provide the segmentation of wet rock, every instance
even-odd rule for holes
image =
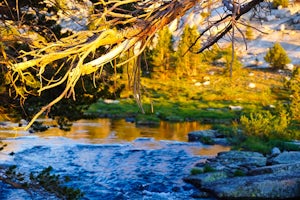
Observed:
[[[216,131],[214,130],[202,130],[200,131],[196,131],[188,133],[188,141],[191,142],[198,141],[202,142],[206,144],[212,144],[213,142],[212,138],[215,138],[216,136]]]
[[[188,133],[188,141],[190,142],[194,142],[198,141],[204,144],[212,145],[213,144],[227,145],[229,144],[228,141],[225,137],[225,136],[219,133],[215,130],[202,130],[200,131],[195,131]]]

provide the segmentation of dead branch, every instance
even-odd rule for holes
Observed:
[[[101,0],[96,4],[98,13],[91,16],[96,24],[96,29],[91,31],[82,31],[57,41],[51,42],[46,42],[41,39],[28,39],[31,46],[32,50],[28,52],[23,52],[19,58],[25,60],[7,65],[11,84],[15,91],[16,96],[20,97],[22,102],[26,99],[28,95],[34,93],[25,87],[21,88],[15,83],[20,82],[34,86],[36,95],[40,95],[44,91],[65,84],[65,88],[63,92],[46,105],[33,117],[31,121],[24,129],[28,129],[38,117],[62,99],[73,97],[75,100],[75,86],[80,78],[85,75],[94,73],[102,69],[105,64],[112,62],[130,49],[140,44],[138,53],[124,62],[119,64],[123,64],[140,55],[154,35],[158,31],[176,19],[183,16],[190,9],[199,4],[202,6],[209,6],[208,1],[202,0],[170,0],[166,1],[158,0]],[[231,12],[224,17],[208,26],[200,35],[197,40],[201,39],[204,34],[220,24],[226,24],[226,27],[220,32],[208,39],[207,43],[196,53],[199,53],[213,45],[232,29],[237,19],[264,0],[253,0],[248,3],[243,5],[239,5],[239,11],[233,14],[232,5],[230,0],[223,0],[224,6]],[[52,65],[59,60],[69,64],[67,71],[60,78],[45,78],[44,75],[47,67]],[[100,47],[105,52],[98,57],[90,59]],[[124,9],[125,4],[131,6],[131,9]],[[32,75],[33,70],[36,74]]]

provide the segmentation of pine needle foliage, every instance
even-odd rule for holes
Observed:
[[[174,68],[173,55],[173,42],[172,35],[168,27],[167,26],[158,32],[157,37],[156,43],[151,56],[152,61],[151,63],[153,67],[153,72],[154,77],[165,79],[168,75],[169,71],[173,66]]]
[[[177,76],[181,76],[185,75],[190,76],[194,76],[198,74],[198,71],[202,60],[201,55],[195,53],[200,47],[200,42],[195,42],[199,35],[199,33],[196,27],[195,26],[191,27],[188,25],[186,25],[183,30],[183,32],[179,41],[178,47],[176,53],[175,53],[177,69],[176,68]]]
[[[266,62],[268,62],[272,68],[277,69],[282,69],[286,66],[285,65],[291,62],[291,60],[288,56],[285,50],[280,44],[276,42],[273,47],[269,48],[269,50],[264,58]]]

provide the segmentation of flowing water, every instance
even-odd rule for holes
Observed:
[[[24,131],[16,131],[12,128],[18,125],[10,123],[0,126],[0,139],[8,145],[0,154],[0,164],[17,164],[21,172],[40,171],[45,167],[52,166],[55,173],[64,176],[68,176],[72,179],[68,184],[73,187],[79,188],[85,194],[83,199],[188,199],[192,199],[192,194],[197,191],[194,187],[183,182],[182,178],[188,175],[194,164],[221,151],[226,151],[230,148],[217,145],[209,146],[198,143],[187,142],[187,133],[196,130],[208,129],[209,125],[204,126],[195,122],[177,123],[169,123],[163,122],[157,127],[136,127],[134,123],[129,123],[122,120],[100,119],[96,120],[81,120],[74,123],[70,131],[66,132],[56,128],[51,128],[45,132],[32,134]],[[31,196],[24,191],[13,189],[6,185],[0,183],[0,199],[45,199],[45,196]],[[12,157],[8,154],[12,152],[16,153]],[[48,199],[56,199],[52,197]]]

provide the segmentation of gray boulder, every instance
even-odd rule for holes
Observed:
[[[289,152],[283,152],[280,154],[276,156],[271,158],[268,162],[273,165],[276,164],[289,164],[294,163],[298,161],[299,163],[300,159],[300,152],[298,151],[291,151]]]
[[[275,15],[275,17],[280,19],[288,17],[292,16],[291,15],[291,13],[289,9],[287,8],[283,8],[281,9],[272,9],[270,14],[273,15]]]
[[[206,184],[216,181],[221,179],[228,178],[228,174],[222,171],[214,171],[216,172],[211,172],[194,175],[189,176],[185,178],[184,177],[184,181],[192,184],[197,187],[201,187]]]
[[[271,152],[271,156],[276,156],[280,154],[281,152],[279,148],[277,147],[273,147],[275,148],[272,148]]]
[[[222,165],[232,166],[237,165],[235,166],[253,167],[258,167],[265,166],[266,164],[267,159],[261,153],[245,151],[229,151],[227,152],[223,152],[219,153],[215,159],[220,163],[224,164]]]
[[[249,171],[258,167],[266,166],[266,164],[267,158],[265,157],[261,154],[256,152],[240,151],[229,151],[227,152],[222,152],[218,154],[215,158],[211,158],[207,160],[207,162],[196,163],[196,167],[201,168],[205,168],[203,167],[208,166],[213,169],[218,171],[222,171],[226,172],[229,176],[231,176],[238,172],[243,174],[247,174]]]
[[[290,164],[280,164],[268,166],[257,168],[250,171],[249,171],[248,175],[256,175],[267,174],[276,173],[289,172],[291,173],[295,172],[300,171],[300,160],[299,162]]]
[[[198,141],[202,139],[203,138],[212,138],[216,137],[216,133],[218,133],[214,130],[200,130],[202,131],[197,131],[189,132],[188,135],[188,139],[190,142],[194,141]]]
[[[197,131],[189,132],[188,135],[188,141],[191,142],[201,142],[201,143],[210,145],[213,144],[227,145],[229,144],[227,138],[225,138],[225,136],[219,133],[215,130],[200,130],[202,131]]]
[[[255,176],[237,177],[220,180],[205,184],[202,187],[203,190],[208,192],[212,194],[217,198],[226,199],[295,199],[300,197],[300,173],[282,173],[280,174],[267,174]]]
[[[231,151],[227,152],[221,152],[214,158],[207,159],[206,162],[203,162],[196,164],[196,168],[203,169],[208,166],[212,171],[206,173],[204,169],[202,174],[192,175],[183,180],[197,187],[200,191],[205,192],[218,199],[296,199],[300,198],[300,152],[287,152],[279,153],[278,151],[269,159],[272,159],[272,165],[267,165],[267,158],[261,154],[256,152],[238,151]]]

